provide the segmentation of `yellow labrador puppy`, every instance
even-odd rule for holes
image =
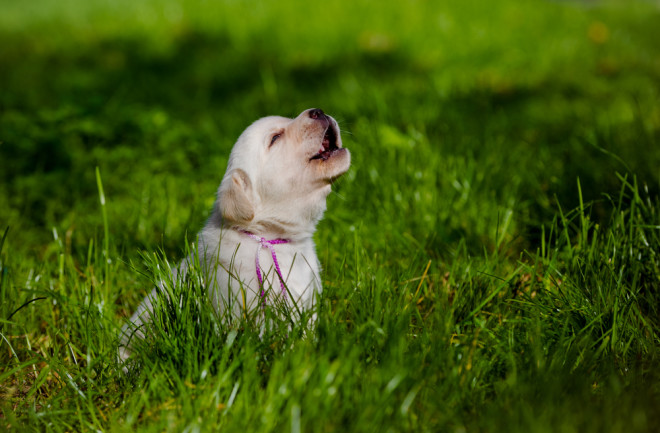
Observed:
[[[315,229],[326,208],[326,197],[330,192],[333,181],[347,171],[350,165],[350,152],[343,147],[337,122],[319,109],[308,109],[294,119],[274,116],[259,119],[247,128],[237,140],[230,155],[227,170],[220,185],[212,214],[198,237],[199,263],[204,266],[210,298],[218,311],[229,309],[237,317],[246,309],[250,310],[256,305],[281,300],[292,306],[292,300],[300,309],[310,309],[314,304],[314,298],[321,290],[320,269],[313,240]],[[143,337],[138,327],[149,320],[158,288],[145,298],[124,328],[120,356],[125,360],[129,354],[129,339],[131,335]],[[186,273],[189,257],[181,263],[177,272]]]

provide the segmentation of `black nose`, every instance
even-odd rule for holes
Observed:
[[[310,109],[309,112],[309,117],[313,119],[315,119],[320,118],[325,116],[323,111],[320,109],[315,109],[317,108],[313,109]]]

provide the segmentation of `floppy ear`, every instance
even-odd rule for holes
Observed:
[[[219,206],[223,219],[238,223],[251,221],[254,217],[254,206],[252,200],[252,184],[248,175],[243,169],[233,169],[223,181],[219,193]]]

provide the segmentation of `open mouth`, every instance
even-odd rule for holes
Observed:
[[[337,136],[335,131],[333,125],[329,125],[324,134],[321,144],[321,148],[318,153],[311,157],[310,160],[321,159],[325,161],[331,156],[333,152],[339,149],[337,145]]]

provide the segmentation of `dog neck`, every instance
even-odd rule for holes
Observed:
[[[318,223],[321,219],[326,209],[326,202],[327,190],[320,191],[321,196],[310,197],[306,200],[295,203],[287,203],[283,201],[267,203],[258,199],[254,201],[255,211],[252,219],[239,221],[225,218],[222,213],[219,200],[215,202],[214,211],[207,222],[207,226],[228,230],[245,231],[267,239],[287,239],[294,243],[307,241],[312,238]],[[292,213],[298,217],[293,219],[287,218]]]
[[[225,227],[236,231],[240,233],[248,233],[260,238],[271,239],[281,239],[293,243],[303,241],[312,237],[315,230],[315,224],[311,228],[302,226],[300,223],[293,223],[288,221],[276,219],[270,219],[266,220],[254,220],[244,224],[227,226],[226,224],[223,224]]]
[[[271,245],[282,244],[286,244],[291,242],[291,240],[282,238],[270,238],[264,237],[242,228],[237,226],[235,226],[230,228],[236,231],[259,242],[264,246],[267,244]]]

